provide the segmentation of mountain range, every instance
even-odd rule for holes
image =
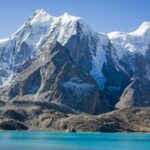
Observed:
[[[57,130],[64,130],[72,128],[83,131],[137,131],[150,131],[150,120],[149,116],[150,96],[150,22],[144,22],[138,29],[133,32],[128,33],[122,32],[112,32],[107,34],[95,32],[83,18],[72,16],[67,13],[59,17],[55,17],[48,14],[43,10],[37,10],[19,29],[8,38],[0,40],[0,128],[8,130],[20,129]],[[140,124],[144,121],[144,125]]]

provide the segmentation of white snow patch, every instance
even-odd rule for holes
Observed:
[[[71,81],[66,81],[68,82],[63,82],[62,85],[63,87],[71,89],[75,92],[73,93],[76,93],[76,95],[82,95],[82,94],[90,91],[94,86],[90,84],[86,83],[79,83]]]
[[[38,10],[35,12],[35,16],[32,18],[30,23],[31,25],[43,23],[48,23],[50,20],[51,18],[52,17],[43,10]]]
[[[0,39],[0,48],[5,46],[6,44],[9,40],[9,38],[4,38],[6,39]]]
[[[4,39],[0,39],[0,44],[6,43],[9,39],[10,38],[6,38]]]
[[[128,34],[135,36],[141,36],[145,34],[149,29],[150,31],[150,22],[143,22],[137,30],[133,32],[131,32]]]
[[[134,53],[140,53],[144,56],[149,47],[150,39],[150,22],[144,22],[136,31],[128,33],[120,32],[116,32],[108,33],[108,36],[113,44],[115,48],[119,59],[121,59],[125,54]]]
[[[71,81],[66,81],[68,82],[63,82],[63,86],[66,87],[73,87],[81,89],[84,88],[93,88],[94,86],[90,84],[84,83],[79,83]]]

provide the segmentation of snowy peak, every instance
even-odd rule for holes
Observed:
[[[31,16],[15,33],[11,35],[10,40],[14,42],[10,42],[13,43],[15,43],[16,47],[16,51],[18,52],[20,51],[20,47],[22,43],[26,43],[33,51],[36,51],[43,42],[44,41],[49,37],[51,37],[51,41],[54,43],[56,41],[60,42],[63,45],[67,44],[66,43],[72,35],[74,35],[78,33],[78,29],[80,29],[81,32],[80,33],[84,34],[87,36],[91,36],[91,35],[96,33],[89,27],[85,20],[79,17],[74,16],[70,15],[67,13],[65,13],[61,16],[56,17],[54,16],[49,15],[47,12],[42,9],[40,10],[36,10]],[[5,40],[1,40],[0,43],[1,46],[5,44],[7,44],[8,43],[3,41]],[[79,28],[77,27],[80,26]]]
[[[118,57],[121,58],[126,54],[130,54],[139,53],[143,55],[145,55],[148,49],[149,49],[150,41],[150,22],[143,22],[138,29],[133,32],[126,33],[124,32],[114,32],[108,33],[108,36],[111,41],[116,49]]]
[[[146,32],[150,30],[150,22],[143,22],[137,30],[133,32],[132,32],[128,34],[134,35],[141,36],[145,34]]]
[[[65,13],[61,16],[59,17],[64,21],[68,21],[66,22],[71,21],[75,21],[82,20],[82,18],[70,15],[66,12],[67,13]]]
[[[16,41],[17,45],[23,42],[27,43],[31,48],[35,50],[36,49],[41,45],[39,44],[47,38],[50,34],[54,34],[54,36],[58,38],[53,38],[63,45],[67,42],[67,41],[72,35],[77,34],[77,24],[79,25],[80,23],[80,29],[81,29],[83,34],[90,34],[95,32],[89,27],[85,20],[79,17],[74,16],[70,15],[67,13],[65,13],[61,16],[56,17],[54,16],[49,15],[47,12],[42,9],[40,10],[36,10],[29,18],[15,33],[11,35],[11,39]]]
[[[105,59],[105,52],[103,46],[107,45],[109,40],[108,37],[103,34],[100,34],[94,31],[93,30],[84,19],[64,13],[63,15],[57,17],[49,15],[47,12],[42,9],[34,12],[28,20],[8,39],[4,40],[0,40],[0,55],[6,56],[8,57],[2,57],[2,63],[1,68],[5,70],[8,68],[9,70],[8,76],[10,76],[14,70],[9,71],[11,69],[16,68],[20,68],[27,62],[35,59],[40,57],[46,47],[52,45],[56,42],[59,42],[63,46],[69,46],[66,48],[70,49],[70,55],[75,58],[77,62],[81,61],[79,58],[83,59],[87,54],[89,58],[89,62],[91,62],[93,66],[94,70],[93,77],[95,74],[99,74],[103,77],[100,69],[101,69]],[[98,56],[102,56],[101,60],[99,60]],[[75,39],[70,40],[72,36]],[[72,47],[72,42],[74,42]]]
[[[47,37],[53,34],[55,40],[57,40],[63,45],[66,43],[69,37],[77,33],[77,23],[80,23],[84,29],[87,28],[87,24],[85,23],[84,19],[70,15],[67,13],[65,13],[61,16],[56,17],[54,16],[49,15],[47,12],[42,9],[40,10],[36,10],[33,14],[27,21],[26,23],[21,26],[17,32],[10,37],[17,39],[15,38],[23,39],[23,41],[30,45],[34,49],[36,46],[36,50],[40,44],[40,43],[46,39],[46,37]],[[57,39],[55,38],[56,36],[57,38]],[[39,43],[38,44],[38,45],[35,44]]]
[[[53,17],[48,14],[47,12],[42,9],[40,10],[36,10],[23,25],[13,34],[13,37],[20,34],[22,31],[23,33],[25,29],[26,32],[27,28],[37,28],[37,26],[50,26],[50,23],[53,18]]]
[[[30,17],[30,21],[31,25],[33,24],[45,22],[49,22],[51,18],[51,17],[47,12],[42,9],[40,10],[36,10],[34,14]]]
[[[47,16],[48,14],[45,10],[41,9],[40,10],[36,10],[33,14],[33,16]]]
[[[137,28],[138,29],[132,32],[129,32],[129,33],[117,31],[118,32],[112,32],[108,33],[109,38],[112,40],[117,38],[122,37],[126,38],[126,36],[144,36],[145,34],[146,33],[150,31],[150,22],[144,22]]]
[[[54,22],[61,22],[61,24],[66,24],[72,21],[76,22],[80,20],[85,20],[79,17],[73,16],[68,14],[67,12],[62,15],[63,16],[57,16],[59,17],[49,15],[47,12],[42,9],[40,10],[36,10],[34,14],[31,16],[29,20],[30,24],[30,25],[42,23],[47,23],[52,24]]]

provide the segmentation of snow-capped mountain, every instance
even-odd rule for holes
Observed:
[[[57,99],[64,99],[62,102],[72,107],[77,109],[77,108],[79,104],[84,105],[78,108],[80,110],[91,113],[97,113],[105,111],[104,109],[97,109],[104,106],[102,105],[96,105],[105,102],[101,102],[101,98],[99,93],[99,89],[103,89],[106,80],[101,70],[103,65],[106,60],[106,48],[109,42],[107,35],[97,33],[91,29],[84,19],[77,17],[71,16],[66,13],[60,17],[56,17],[48,15],[45,11],[39,10],[34,13],[27,21],[26,23],[22,25],[18,31],[14,33],[11,37],[5,40],[1,40],[0,44],[1,60],[1,72],[5,72],[1,76],[1,90],[2,95],[2,99],[12,99],[17,96],[31,94],[32,97],[34,95],[35,100],[43,99],[49,101],[53,101]],[[54,86],[55,79],[60,71],[66,72],[65,76],[69,76],[68,77],[67,81],[61,81],[62,79]],[[39,82],[33,82],[37,78],[32,76],[32,81],[30,81],[30,76],[35,75],[34,71],[40,73],[36,75]],[[47,69],[42,69],[48,62],[51,64]],[[68,66],[68,62],[71,70],[65,69],[64,71],[63,67]],[[89,103],[88,105],[92,106],[91,109],[86,108],[87,102]],[[75,94],[67,94],[67,98],[65,93],[69,93],[67,92],[71,91]],[[20,87],[21,82],[26,87]],[[55,76],[53,80],[50,83],[52,76]],[[61,90],[56,95],[57,89]],[[24,90],[24,88],[28,88],[28,91]],[[40,72],[35,69],[39,68]],[[65,49],[63,53],[61,49]],[[58,43],[62,44],[60,47]],[[77,102],[72,103],[73,100]],[[42,93],[45,93],[44,97]],[[74,71],[72,71],[72,66]],[[30,72],[30,67],[32,69]],[[49,68],[51,70],[46,70]],[[70,72],[75,72],[73,74]],[[49,83],[51,85],[46,85]],[[68,73],[65,71],[68,70]],[[72,76],[68,75],[72,74]]]
[[[150,76],[150,62],[149,58],[150,44],[150,23],[146,22],[141,25],[137,30],[131,33],[116,32],[110,33],[108,35],[95,32],[88,24],[85,20],[79,17],[72,16],[66,13],[64,15],[57,17],[52,16],[48,14],[43,10],[37,10],[18,30],[7,39],[0,40],[0,84],[1,90],[0,95],[0,99],[6,101],[10,100],[13,101],[23,100],[21,101],[44,101],[57,104],[62,104],[72,109],[85,112],[92,114],[99,114],[114,109],[115,105],[119,108],[122,108],[122,101],[127,101],[123,98],[125,94],[124,90],[131,92],[130,88],[128,86],[135,88],[137,86],[129,86],[138,79],[142,83],[146,81],[149,82]],[[126,105],[126,102],[123,102],[123,107],[138,106],[133,103],[134,95],[133,93],[128,100],[130,105]],[[146,98],[142,102],[149,104]],[[144,88],[149,89],[148,84]],[[136,89],[134,89],[135,93],[137,93]]]
[[[117,51],[117,54],[119,58],[122,58],[124,54],[128,54],[130,53],[134,54],[135,53],[139,53],[143,55],[145,55],[148,49],[149,49],[150,37],[150,22],[145,22],[140,25],[140,26],[136,31],[128,33],[120,32],[113,32],[108,34],[108,35],[110,39]]]
[[[89,52],[93,57],[92,62],[93,60],[93,68],[90,73],[97,78],[102,78],[102,81],[98,83],[103,86],[104,82],[103,75],[99,70],[100,66],[102,69],[102,65],[106,59],[105,57],[105,53],[102,47],[108,44],[108,39],[106,35],[101,35],[93,31],[88,25],[84,19],[77,17],[71,16],[66,13],[62,16],[58,17],[51,16],[43,10],[37,10],[27,21],[27,22],[20,27],[18,31],[13,34],[10,38],[0,40],[0,44],[1,66],[1,70],[5,71],[6,76],[1,76],[1,86],[7,84],[10,77],[12,79],[13,75],[16,75],[16,70],[29,61],[32,61],[33,58],[39,55],[42,51],[42,47],[48,38],[48,43],[45,45],[52,45],[57,41],[63,45],[68,44],[69,39],[75,35],[80,34],[80,39],[87,38]],[[75,50],[71,50],[73,51],[69,54],[74,55],[72,59],[76,59],[77,55]],[[84,55],[84,52],[76,52],[82,54],[80,55]],[[103,59],[98,60],[100,56]]]
[[[150,84],[149,85],[150,79],[150,22],[145,22],[141,24],[141,25],[136,31],[128,33],[120,32],[113,32],[108,34],[110,40],[114,47],[119,61],[122,66],[130,78],[132,78],[133,82],[125,89],[125,91],[120,99],[120,101],[117,105],[118,108],[121,108],[135,106],[149,106],[150,101],[148,96]]]

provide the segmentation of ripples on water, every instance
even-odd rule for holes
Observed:
[[[135,134],[111,133],[60,133],[40,132],[10,132],[2,131],[4,132],[0,132],[0,150],[150,150],[150,134]]]

